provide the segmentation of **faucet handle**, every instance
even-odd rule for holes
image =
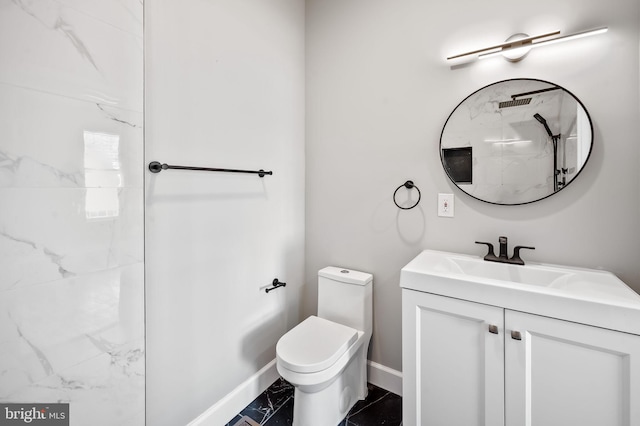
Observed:
[[[535,247],[529,246],[517,246],[514,248],[514,252],[512,257],[510,263],[516,263],[514,264],[524,265],[524,261],[520,258],[520,254],[519,253],[521,249],[526,249],[535,250]]]
[[[492,261],[496,259],[496,257],[494,253],[494,248],[492,243],[487,242],[475,241],[476,244],[483,244],[488,246],[488,251],[487,255],[485,255],[484,259],[486,260],[490,260]]]

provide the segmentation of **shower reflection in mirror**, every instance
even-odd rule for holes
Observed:
[[[564,88],[549,82],[531,79],[517,79],[495,83],[478,90],[462,101],[450,115],[443,129],[440,142],[442,163],[447,175],[462,190],[472,196],[486,202],[498,204],[525,204],[545,198],[566,187],[580,172],[588,159],[592,144],[592,127],[588,114],[580,101]]]

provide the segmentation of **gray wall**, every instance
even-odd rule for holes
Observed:
[[[401,299],[398,285],[400,268],[425,248],[481,255],[484,251],[474,240],[497,241],[499,234],[509,236],[511,244],[535,245],[535,252],[525,252],[527,260],[610,270],[640,292],[640,239],[639,48],[639,3],[635,0],[617,0],[612,3],[590,0],[540,1],[534,6],[501,0],[482,2],[463,0],[448,2],[365,0],[308,0],[306,15],[307,174],[306,235],[306,312],[313,313],[316,307],[315,288],[317,269],[330,264],[374,273],[374,335],[369,359],[401,371]],[[594,120],[595,144],[589,163],[575,182],[558,194],[533,204],[520,206],[497,206],[474,200],[457,189],[443,172],[438,153],[439,134],[450,112],[470,93],[491,82],[518,77],[536,78],[555,82],[578,96]],[[452,70],[444,59],[448,55],[500,42],[515,32],[538,34],[557,29],[567,33],[608,25],[608,34],[532,51],[520,64],[497,58]],[[409,178],[421,189],[423,198],[418,208],[401,212],[392,202],[393,191]],[[436,217],[437,193],[455,193],[455,219]]]

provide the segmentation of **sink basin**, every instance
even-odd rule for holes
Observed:
[[[494,262],[487,262],[480,258],[466,258],[453,256],[445,257],[445,261],[448,265],[451,273],[463,274],[471,277],[504,281],[522,284],[545,286],[551,285],[559,279],[568,276],[570,272],[536,266],[522,267],[524,266],[498,263]]]
[[[530,263],[523,266],[503,263],[484,261],[482,257],[437,251],[425,250],[404,269],[418,270],[422,273],[444,279],[469,280],[475,282],[489,282],[498,281],[518,285],[522,284],[569,290],[581,291],[589,288],[607,294],[612,293],[618,296],[624,295],[640,300],[640,296],[628,287],[614,275],[606,271],[588,269],[536,263]]]
[[[612,273],[606,271],[530,262],[523,266],[484,261],[482,257],[441,251],[425,250],[402,269],[400,284],[403,288],[443,295],[528,312],[536,311],[540,314],[607,328],[640,332],[640,296]]]

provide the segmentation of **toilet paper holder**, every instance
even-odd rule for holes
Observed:
[[[279,281],[278,278],[274,278],[272,282],[272,287],[268,288],[265,289],[266,294],[267,293],[278,288],[286,286],[286,283],[282,282]]]

